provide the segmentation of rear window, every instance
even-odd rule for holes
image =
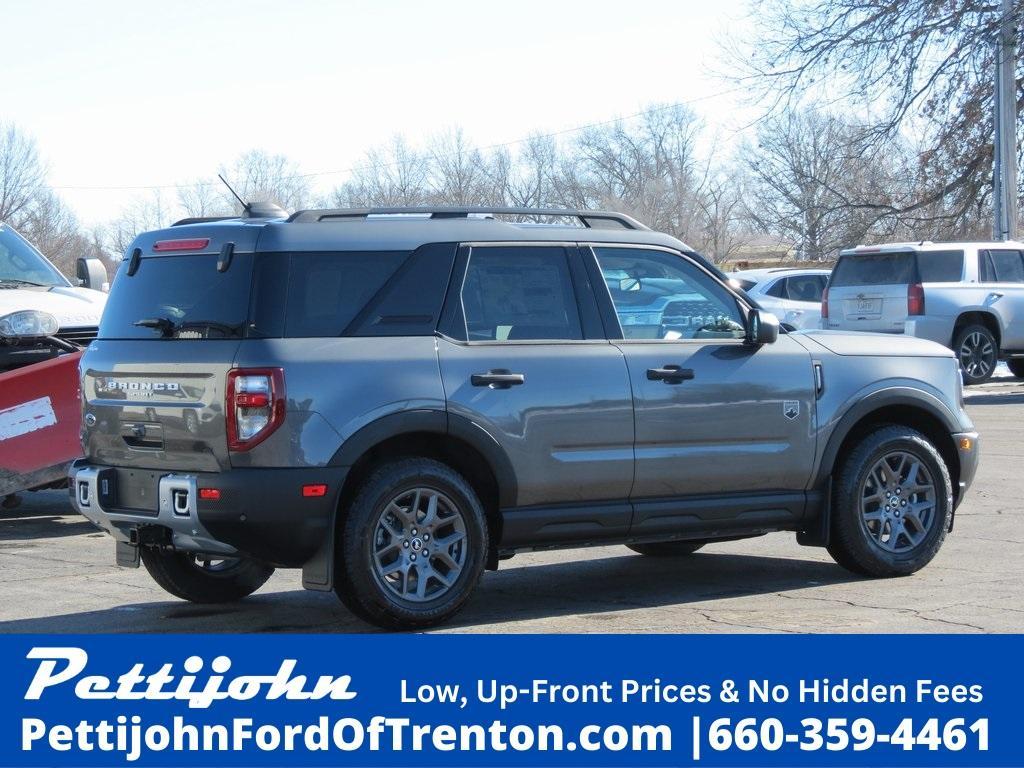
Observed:
[[[110,339],[146,339],[179,338],[237,339],[244,335],[248,314],[252,269],[252,254],[235,254],[228,271],[217,272],[217,255],[180,255],[142,258],[135,275],[127,276],[127,260],[123,263],[115,280],[99,327],[99,337]]]
[[[840,258],[833,272],[830,285],[837,287],[865,285],[888,285],[907,284],[915,282],[915,264],[913,252],[893,252],[889,253],[845,255]]]
[[[216,339],[310,337],[428,335],[434,332],[455,257],[454,243],[425,245],[412,254],[407,251],[375,251],[236,254],[226,273],[216,271],[217,255],[166,256],[143,259],[135,275],[128,277],[124,266],[114,284],[100,328],[100,338],[142,339],[195,338]]]
[[[958,282],[963,278],[964,255],[963,250],[952,250],[948,251],[925,251],[917,254],[918,274],[921,282]]]

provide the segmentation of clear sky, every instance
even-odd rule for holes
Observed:
[[[212,175],[246,149],[257,148],[288,155],[307,173],[347,169],[359,163],[364,150],[402,132],[414,145],[448,127],[461,126],[474,146],[485,146],[631,114],[652,102],[691,102],[713,129],[727,132],[738,124],[739,95],[711,73],[719,68],[721,35],[734,30],[747,9],[746,0],[653,0],[568,2],[527,0],[485,1],[224,0],[157,2],[150,0],[7,0],[0,15],[0,121],[13,122],[35,137],[50,169],[50,181],[87,225],[111,219],[145,189],[87,189],[169,185]],[[326,191],[345,179],[344,173],[316,176],[315,188]]]

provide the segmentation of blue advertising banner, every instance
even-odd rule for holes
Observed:
[[[0,636],[5,668],[0,696],[0,766],[350,765],[711,766],[1023,766],[1021,636],[448,636],[444,635],[300,636],[211,635],[27,636]]]

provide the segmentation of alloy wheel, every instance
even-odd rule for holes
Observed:
[[[432,488],[418,487],[395,496],[384,505],[373,528],[372,549],[373,570],[378,582],[393,596],[410,602],[426,602],[443,596],[455,585],[466,563],[468,553],[466,523],[461,510],[448,496]]]
[[[986,377],[996,365],[996,353],[995,346],[987,336],[977,330],[965,336],[958,352],[961,365],[968,376],[973,379],[980,379]]]
[[[924,540],[934,524],[936,517],[937,489],[931,474],[920,458],[910,452],[892,451],[879,458],[860,485],[861,521],[874,545],[889,553],[902,553],[912,550]]]

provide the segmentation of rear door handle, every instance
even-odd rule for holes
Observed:
[[[648,380],[655,381],[659,380],[669,384],[677,384],[687,380],[691,380],[695,378],[694,370],[670,364],[660,368],[649,368],[646,373]]]
[[[481,387],[485,386],[494,389],[507,389],[513,386],[521,385],[525,383],[525,378],[524,374],[511,372],[506,369],[496,369],[480,374],[472,374],[471,379],[472,385]]]

